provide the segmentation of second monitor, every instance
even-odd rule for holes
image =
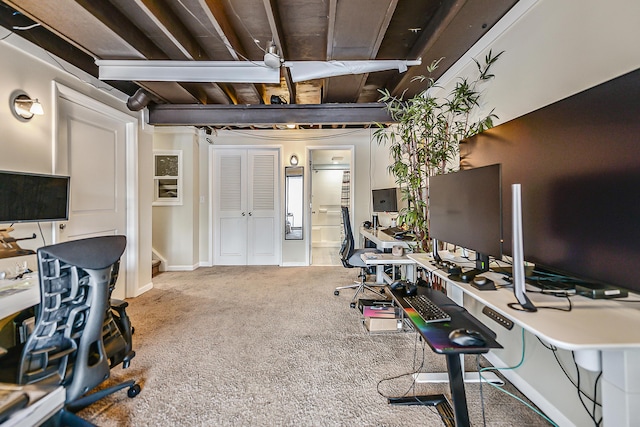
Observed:
[[[372,190],[372,194],[373,212],[398,212],[398,188],[387,188],[385,189],[376,189]]]

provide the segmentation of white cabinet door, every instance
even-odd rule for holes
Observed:
[[[215,180],[214,185],[214,264],[219,265],[278,265],[280,260],[280,228],[277,220],[279,216],[278,179],[278,151],[273,149],[257,150],[216,149],[214,153]]]

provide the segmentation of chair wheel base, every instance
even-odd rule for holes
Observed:
[[[335,290],[334,293],[335,296],[339,296],[339,293],[341,293],[337,290]]]
[[[140,385],[139,384],[135,384],[129,388],[127,392],[127,396],[130,398],[134,398],[135,397],[140,393],[141,389]]]
[[[356,304],[355,302],[351,302],[350,305],[350,307],[354,309],[355,307],[356,309]]]

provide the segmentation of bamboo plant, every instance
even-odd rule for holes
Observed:
[[[388,169],[403,192],[403,198],[409,203],[399,212],[398,223],[403,223],[415,233],[416,239],[420,242],[419,249],[425,251],[429,250],[430,244],[428,221],[428,177],[449,172],[457,167],[460,141],[492,127],[495,116],[492,110],[488,115],[474,120],[474,112],[480,105],[479,84],[495,77],[490,71],[492,65],[496,62],[503,52],[494,56],[490,51],[485,57],[484,63],[476,62],[478,74],[473,81],[462,77],[447,95],[441,98],[430,95],[438,86],[433,78],[424,76],[413,78],[427,84],[426,88],[409,99],[403,99],[404,93],[399,97],[392,96],[387,89],[380,90],[382,95],[379,101],[383,103],[396,124],[390,127],[379,125],[374,134],[374,139],[379,143],[388,144],[393,162]],[[438,66],[439,59],[426,68],[430,75]]]

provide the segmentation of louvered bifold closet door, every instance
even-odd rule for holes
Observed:
[[[279,216],[279,181],[278,166],[279,152],[275,149],[259,149],[239,150],[226,148],[214,150],[214,230],[214,264],[219,265],[276,265],[280,263],[281,254]]]

